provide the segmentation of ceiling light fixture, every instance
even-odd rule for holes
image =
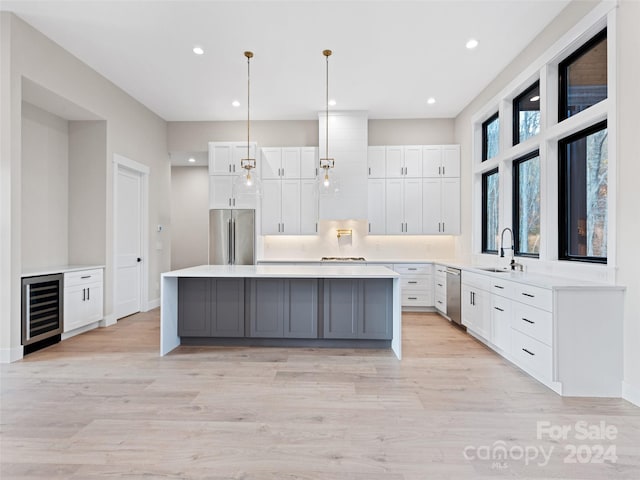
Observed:
[[[196,161],[194,157],[189,157],[188,160],[189,163],[195,163]]]
[[[232,106],[237,108],[238,107],[240,106],[240,102],[238,100],[234,100],[232,103]]]
[[[329,114],[329,64],[329,58],[332,54],[332,50],[322,50],[326,60],[326,98],[325,121],[325,156],[319,159],[319,163],[318,176],[316,180],[318,193],[326,195],[329,194],[334,194],[338,192],[339,188],[337,180],[333,174],[331,179],[329,176],[329,170],[335,168],[335,159],[329,157]]]
[[[427,102],[430,106],[431,105],[436,103],[436,101],[434,97],[429,97],[431,98],[428,98]]]
[[[337,102],[336,101],[336,100],[331,99],[331,101],[330,99],[328,103],[329,105],[330,106],[335,106]]]
[[[204,50],[202,47],[198,46],[194,46],[193,49],[193,53],[197,55],[202,55],[204,54]]]
[[[538,95],[536,95],[530,98],[531,103],[532,102],[536,102],[540,100],[540,96]]]
[[[466,44],[466,48],[472,50],[470,49],[474,49],[478,46],[479,42],[475,39],[471,38],[473,39],[469,39]]]
[[[257,176],[252,176],[250,172],[256,168],[256,158],[251,158],[250,151],[250,60],[253,56],[253,52],[245,51],[244,55],[247,59],[247,148],[246,158],[242,158],[240,162],[241,169],[244,170],[233,180],[233,192],[234,196],[246,195],[247,196],[261,196],[261,185]]]

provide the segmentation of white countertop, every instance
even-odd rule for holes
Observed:
[[[385,267],[381,266],[349,265],[334,265],[330,263],[319,265],[204,265],[163,273],[162,277],[211,277],[234,278],[399,278],[400,275]]]
[[[22,272],[21,276],[22,278],[34,276],[46,275],[72,272],[96,269],[102,269],[106,266],[102,265],[65,265],[61,266],[45,267],[38,268],[26,269]]]
[[[316,259],[278,259],[258,260],[257,264],[261,265],[284,264],[302,264],[300,265],[309,264],[336,264],[340,265],[347,264],[405,264],[428,263],[437,263],[433,260],[415,259],[410,259],[400,260],[396,259],[392,260],[386,259],[379,259],[353,260],[335,261],[337,260],[323,261],[319,258]]]

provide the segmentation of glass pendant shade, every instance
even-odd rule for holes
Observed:
[[[334,171],[329,172],[329,168],[323,168],[319,169],[319,173],[316,179],[316,190],[319,195],[337,195],[340,191],[340,183]]]
[[[242,168],[240,173],[234,178],[232,186],[233,197],[250,196],[254,197],[258,196],[262,196],[262,184],[255,170],[248,168]]]

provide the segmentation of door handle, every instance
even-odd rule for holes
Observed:
[[[231,260],[232,264],[235,264],[235,259],[236,261],[235,254],[236,232],[236,222],[232,220],[232,248],[233,246],[232,252],[232,256]]]
[[[141,257],[137,257],[137,261],[138,263],[142,261]]]
[[[83,296],[82,301],[85,301],[86,299],[86,288],[83,288]]]
[[[230,219],[228,222],[228,259],[227,264],[231,264],[232,246],[233,248],[232,241],[232,222]]]
[[[87,291],[87,301],[91,300],[90,299],[90,287],[86,289]]]

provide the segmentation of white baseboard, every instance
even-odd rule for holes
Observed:
[[[640,388],[632,385],[626,382],[622,382],[622,398],[640,407]]]
[[[148,301],[145,307],[147,307],[142,311],[146,312],[152,310],[152,309],[160,307],[160,298],[156,298],[156,299]]]
[[[102,327],[108,327],[117,323],[117,319],[115,318],[113,314],[110,315],[106,316],[105,315],[104,319],[99,322],[99,326]]]
[[[10,363],[14,362],[23,358],[23,346],[19,346],[11,348],[5,349],[0,349],[0,363]]]
[[[63,333],[61,336],[61,340],[65,340],[74,336],[81,334],[99,327],[102,321],[97,321],[81,327],[80,327],[68,332]]]

